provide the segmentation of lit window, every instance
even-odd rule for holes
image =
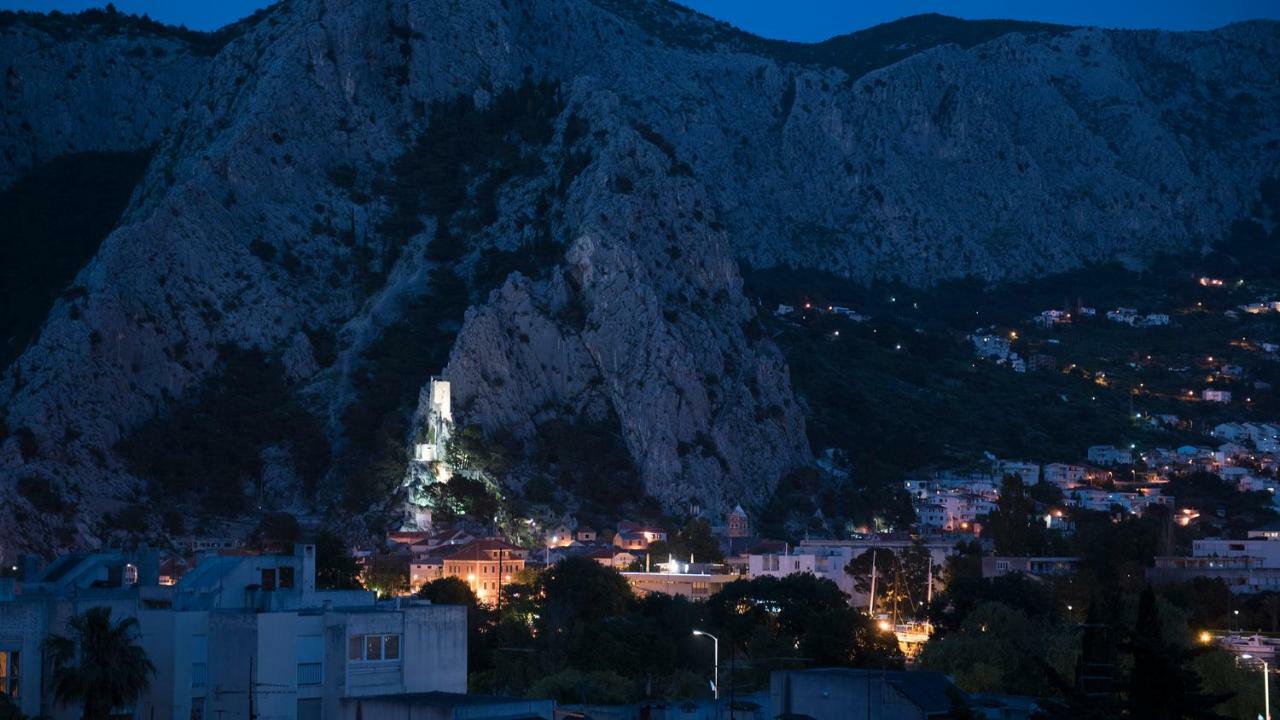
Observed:
[[[395,661],[400,659],[400,645],[401,639],[399,635],[364,635],[352,637],[350,641],[349,660],[353,662],[368,662]]]
[[[19,695],[20,653],[16,649],[7,651],[0,651],[0,693],[16,699]]]

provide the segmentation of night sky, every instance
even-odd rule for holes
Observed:
[[[1032,3],[1021,0],[902,0],[892,3],[877,3],[860,0],[686,0],[683,4],[757,34],[782,39],[814,41],[910,15],[935,12],[967,18],[1010,18],[1070,24],[1133,28],[1208,29],[1241,20],[1259,18],[1280,19],[1280,0],[1179,0],[1134,2],[1109,0],[1042,0]],[[133,13],[145,13],[158,20],[204,30],[216,29],[269,3],[265,0],[114,0],[119,9]],[[104,5],[103,0],[0,0],[0,9],[58,10],[73,11]]]

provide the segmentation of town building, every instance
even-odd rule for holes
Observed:
[[[1076,487],[1086,482],[1087,474],[1087,468],[1083,466],[1060,463],[1052,463],[1044,466],[1043,477],[1046,482],[1065,490]]]
[[[1040,464],[1033,462],[1002,459],[995,462],[994,467],[995,475],[1001,478],[1010,475],[1018,476],[1026,486],[1038,484],[1040,477]]]
[[[113,619],[134,618],[138,622],[139,640],[155,670],[150,686],[133,706],[115,709],[122,716],[164,720],[245,716],[251,701],[257,716],[296,720],[349,717],[360,698],[432,692],[463,693],[466,689],[466,608],[407,601],[380,604],[370,591],[322,591],[315,587],[315,546],[301,545],[290,555],[205,556],[174,586],[159,585],[155,552],[107,552],[63,556],[41,571],[0,587],[0,652],[10,667],[18,667],[16,703],[24,714],[60,720],[78,717],[80,708],[55,703],[41,650],[49,636],[69,634],[68,619],[93,607],[110,607]]]
[[[526,550],[498,538],[488,538],[474,541],[459,548],[442,559],[442,577],[455,577],[465,581],[481,603],[493,604],[498,601],[502,585],[512,583],[515,574],[524,569],[527,555]]]
[[[1155,558],[1154,567],[1148,570],[1148,577],[1153,583],[1186,581],[1195,578],[1221,579],[1233,593],[1245,594],[1263,592],[1280,591],[1280,538],[1280,525],[1273,523],[1250,532],[1248,539],[1209,538],[1193,540],[1191,556],[1164,556]]]
[[[621,572],[622,576],[627,580],[635,593],[642,595],[658,593],[695,599],[704,599],[720,591],[725,585],[741,578],[736,575],[725,573],[680,572],[678,567],[675,571],[651,572]]]
[[[1204,389],[1202,392],[1202,400],[1206,402],[1226,403],[1230,403],[1232,399],[1232,392],[1228,390],[1210,389]]]
[[[560,524],[547,529],[544,534],[545,544],[549,547],[565,547],[575,543],[575,534],[573,528],[564,523]]]
[[[1124,448],[1118,448],[1112,445],[1098,445],[1087,448],[1087,458],[1089,462],[1099,465],[1107,466],[1132,464],[1132,451]]]
[[[1011,556],[983,556],[982,560],[982,575],[985,579],[1013,573],[1019,573],[1039,577],[1047,577],[1073,574],[1079,566],[1079,557],[1033,557]]]
[[[618,529],[612,543],[617,547],[629,550],[645,550],[652,542],[667,541],[667,533],[659,528],[639,523],[623,521],[619,523]]]

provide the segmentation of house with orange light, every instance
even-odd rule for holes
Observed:
[[[441,576],[446,577],[456,577],[466,582],[481,603],[491,604],[496,602],[503,584],[512,582],[515,574],[524,569],[528,551],[498,538],[487,538],[474,541],[465,545],[443,558]]]
[[[638,523],[624,521],[619,523],[618,529],[614,536],[614,545],[625,550],[645,550],[652,542],[667,541],[667,533],[659,528]]]

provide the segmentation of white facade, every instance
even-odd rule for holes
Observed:
[[[1060,463],[1045,464],[1043,473],[1045,481],[1064,489],[1073,488],[1085,483],[1087,476],[1087,467]]]
[[[1002,478],[1006,475],[1017,475],[1026,486],[1038,484],[1040,477],[1040,465],[1033,462],[1013,460],[997,460],[996,465],[996,474]]]
[[[1107,465],[1128,464],[1132,464],[1132,452],[1128,449],[1119,448],[1109,445],[1099,445],[1089,447],[1087,451],[1087,457],[1090,462],[1100,465]]]
[[[460,693],[466,690],[466,609],[458,606],[419,604],[377,604],[372,593],[361,591],[324,591],[315,589],[314,546],[299,546],[295,555],[211,557],[200,563],[175,586],[159,586],[146,558],[137,562],[119,553],[64,557],[15,592],[0,594],[0,652],[21,652],[23,673],[18,701],[22,712],[58,720],[78,717],[78,707],[56,705],[41,674],[40,647],[50,634],[66,634],[68,618],[95,606],[111,607],[113,619],[131,617],[139,620],[139,641],[156,669],[149,688],[133,707],[120,709],[136,717],[161,720],[246,716],[251,697],[257,716],[296,720],[342,716],[344,704],[361,697],[436,691]],[[130,564],[139,572],[137,584],[124,583]]]

